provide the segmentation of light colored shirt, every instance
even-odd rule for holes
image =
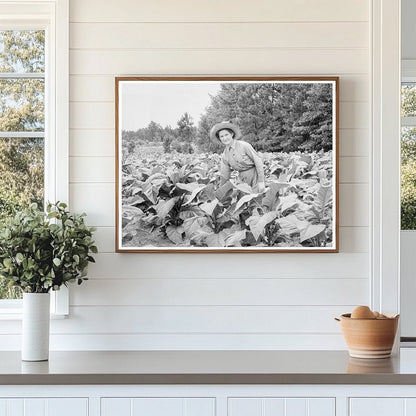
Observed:
[[[221,158],[221,162],[220,173],[223,180],[227,180],[230,178],[231,170],[235,170],[239,172],[247,171],[247,170],[255,168],[257,172],[257,182],[264,182],[264,172],[263,163],[261,158],[251,145],[247,142],[239,140],[233,140],[230,146],[225,148]]]

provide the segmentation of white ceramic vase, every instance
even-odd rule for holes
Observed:
[[[22,361],[44,361],[48,360],[49,354],[49,340],[50,318],[50,293],[23,293],[23,310],[22,333]]]

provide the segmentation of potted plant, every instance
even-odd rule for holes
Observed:
[[[47,204],[46,213],[39,210],[35,203],[20,211],[0,225],[0,276],[11,286],[18,286],[23,292],[23,326],[22,359],[26,361],[40,361],[48,359],[49,349],[49,334],[50,290],[59,290],[62,285],[67,286],[69,282],[76,282],[80,285],[86,278],[88,264],[95,261],[91,254],[98,252],[92,237],[94,229],[85,225],[84,220],[85,214],[77,215],[69,212],[66,204],[58,202],[54,204]]]

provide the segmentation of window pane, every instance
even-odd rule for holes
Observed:
[[[44,80],[38,79],[0,79],[0,131],[44,131]]]
[[[401,132],[401,161],[402,165],[401,170],[401,230],[416,230],[416,127],[412,128],[408,127],[402,127]]]
[[[414,127],[401,127],[401,153],[402,163],[405,163],[410,160],[416,160],[416,126]]]
[[[45,70],[45,31],[11,30],[0,30],[0,72],[33,73],[43,73]]]
[[[8,75],[0,80],[0,132],[44,132],[45,108],[45,83],[43,74],[45,70],[45,31],[11,30],[0,32],[0,73],[21,75],[13,78]],[[13,215],[15,211],[33,202],[38,203],[42,208],[44,197],[44,138],[2,138],[0,133],[0,222]],[[21,298],[21,291],[17,288],[7,286],[4,280],[0,278],[0,299]],[[31,72],[42,74],[40,78],[31,76]]]
[[[44,140],[41,138],[0,138],[0,221],[13,214],[13,211],[33,202],[38,203],[40,207],[43,206],[44,192]]]
[[[416,116],[416,83],[403,83],[401,90],[401,113],[402,117],[412,117]]]

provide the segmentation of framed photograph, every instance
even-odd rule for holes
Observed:
[[[338,77],[116,77],[116,252],[338,252]]]

